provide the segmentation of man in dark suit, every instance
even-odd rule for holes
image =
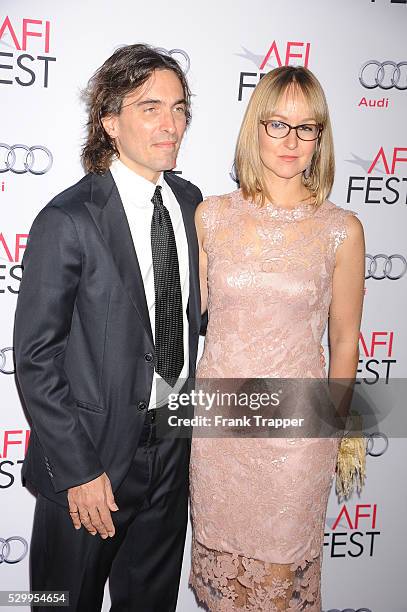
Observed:
[[[175,610],[187,520],[188,467],[190,443],[189,439],[157,436],[157,427],[165,412],[155,384],[179,390],[182,380],[194,374],[201,317],[194,210],[202,198],[198,188],[170,171],[175,167],[178,150],[190,116],[190,90],[180,66],[169,55],[145,45],[131,45],[117,50],[90,79],[86,93],[89,114],[87,139],[82,156],[87,175],[51,201],[39,214],[33,223],[24,259],[24,271],[15,318],[15,351],[18,382],[32,423],[32,433],[22,475],[38,492],[31,544],[31,589],[70,591],[70,610],[91,611],[101,609],[105,580],[109,577],[113,611],[167,612]]]

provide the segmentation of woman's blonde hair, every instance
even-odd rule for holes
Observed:
[[[275,112],[283,96],[291,89],[293,94],[300,91],[309,106],[311,115],[322,128],[311,163],[308,176],[303,174],[302,179],[305,186],[310,192],[316,206],[320,205],[328,196],[331,190],[334,178],[334,154],[332,133],[327,102],[321,85],[313,73],[303,66],[284,66],[271,71],[262,78],[254,90],[246,110],[241,127],[236,147],[235,162],[236,175],[245,198],[250,198],[264,206],[266,200],[272,201],[267,187],[263,167],[260,156],[258,132],[261,120],[268,120]]]

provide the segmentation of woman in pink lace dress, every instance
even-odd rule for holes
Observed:
[[[334,164],[332,138],[326,99],[319,83],[309,71],[301,67],[281,67],[264,76],[253,93],[243,121],[236,150],[236,167],[241,188],[230,194],[208,198],[198,207],[196,219],[199,242],[202,301],[208,305],[209,320],[204,351],[198,369],[197,378],[327,378],[320,356],[321,339],[329,317],[329,377],[351,379],[356,375],[364,282],[364,242],[362,225],[353,213],[326,200],[333,183]],[[198,598],[212,611],[294,611],[321,612],[320,582],[323,536],[327,502],[336,466],[338,443],[337,438],[193,438],[191,461],[191,503],[194,531],[190,582]]]

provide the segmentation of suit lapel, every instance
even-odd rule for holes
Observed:
[[[92,188],[90,201],[85,204],[112,256],[122,282],[141,321],[150,339],[152,346],[154,345],[149,315],[142,276],[127,219],[119,193],[110,171],[103,175],[92,175]],[[164,177],[174,194],[180,206],[187,238],[189,259],[189,281],[190,291],[188,305],[188,311],[190,346],[194,343],[193,337],[200,325],[200,297],[198,263],[198,248],[194,218],[195,201],[188,202],[188,192],[184,184],[177,180],[178,176],[165,172]]]
[[[110,171],[103,175],[93,175],[91,201],[85,203],[106,244],[109,248],[122,282],[144,326],[153,345],[153,339],[143,281],[128,222],[119,193]]]

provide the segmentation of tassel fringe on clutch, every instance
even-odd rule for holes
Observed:
[[[336,493],[340,499],[349,499],[355,489],[360,493],[365,483],[366,471],[366,440],[361,431],[361,416],[352,413],[349,418],[351,425],[348,432],[354,432],[354,436],[345,435],[342,439],[339,447],[336,471]]]

